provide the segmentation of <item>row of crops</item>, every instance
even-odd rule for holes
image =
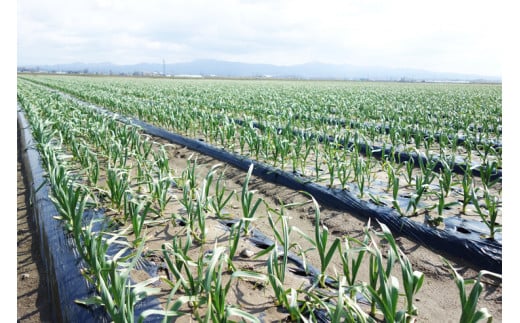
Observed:
[[[173,276],[167,279],[171,289],[167,311],[150,310],[142,313],[142,317],[193,315],[197,320],[220,321],[241,319],[259,321],[256,317],[228,303],[226,298],[236,280],[252,280],[267,285],[276,305],[284,308],[293,320],[324,320],[373,321],[383,317],[386,321],[408,321],[418,313],[413,298],[422,286],[424,275],[414,270],[384,224],[381,231],[368,227],[363,238],[330,239],[327,229],[320,224],[319,205],[314,201],[316,230],[314,236],[306,238],[320,256],[319,270],[303,269],[316,273],[312,288],[286,287],[285,281],[291,245],[289,227],[283,210],[267,206],[274,243],[258,255],[266,260],[266,272],[244,271],[234,265],[239,239],[251,235],[253,220],[261,202],[247,187],[252,169],[248,172],[240,194],[227,190],[220,170],[217,166],[199,180],[196,162],[189,160],[185,169],[171,170],[167,149],[137,127],[122,123],[81,102],[50,90],[55,89],[122,115],[130,116],[270,165],[332,188],[354,192],[361,199],[395,208],[403,218],[426,215],[431,225],[439,226],[446,215],[462,215],[481,219],[488,229],[485,239],[499,240],[501,209],[501,116],[500,89],[496,87],[458,88],[455,94],[442,88],[377,86],[371,90],[362,86],[345,89],[334,83],[309,84],[287,83],[273,84],[213,81],[201,82],[94,78],[25,76],[18,81],[18,100],[30,123],[52,190],[52,197],[65,228],[73,237],[84,264],[83,274],[97,289],[99,295],[77,303],[103,306],[115,322],[129,322],[135,319],[134,307],[139,301],[157,291],[150,287],[158,277],[129,285],[131,271],[143,256],[147,227],[169,223],[177,224],[178,231],[171,243],[165,243],[161,251]],[[225,207],[235,193],[241,205],[242,217],[231,225],[227,245],[215,245],[210,253],[201,252],[210,241],[209,218],[225,219]],[[467,304],[476,304],[482,287],[478,277],[471,297],[463,297],[463,318],[488,318],[490,313]],[[93,223],[85,224],[84,211],[92,208],[104,210],[103,221],[109,221],[104,230],[95,231]],[[357,277],[360,263],[370,261],[370,283],[360,282]],[[343,272],[335,277],[327,273],[328,265],[336,256],[342,260]],[[377,246],[381,237],[390,242],[391,247],[385,255]],[[117,241],[124,246],[114,255],[107,255],[109,245]],[[401,267],[403,292],[392,272],[397,264]],[[462,294],[466,281],[453,271]],[[171,212],[171,205],[177,201],[185,212]],[[398,152],[378,155],[376,147]],[[124,234],[130,238],[125,244],[114,238]],[[459,174],[455,170],[462,160],[466,166]],[[472,117],[460,121],[462,111]]]
[[[403,216],[427,215],[430,224],[441,224],[445,214],[479,216],[490,229],[488,236],[493,239],[500,230],[501,202],[501,87],[494,85],[463,85],[459,87],[383,84],[369,87],[357,85],[346,88],[334,83],[265,85],[261,82],[246,83],[209,81],[204,84],[188,81],[173,85],[156,80],[115,79],[108,81],[103,78],[37,78],[38,81],[120,114],[127,115],[193,138],[199,138],[211,144],[284,170],[293,172],[330,187],[353,191],[361,198],[393,207]],[[341,125],[330,120],[342,121]]]

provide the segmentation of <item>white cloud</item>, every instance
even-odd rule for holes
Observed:
[[[495,75],[500,75],[500,8],[483,1],[446,1],[427,2],[403,0],[393,1],[372,0],[342,1],[256,1],[250,0],[196,1],[178,1],[154,0],[146,2],[133,0],[126,1],[116,0],[76,1],[54,0],[50,1],[18,0],[18,61],[22,64],[65,63],[75,61],[93,62],[106,61],[129,64],[141,62],[145,59],[166,58],[167,62],[185,61],[200,58],[212,58],[284,65],[315,61],[396,67],[407,67]]]

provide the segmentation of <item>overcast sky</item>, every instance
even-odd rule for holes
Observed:
[[[363,66],[378,66],[423,69],[440,72],[472,73],[493,76],[501,76],[501,8],[491,1],[445,0],[428,1],[396,0],[319,1],[265,0],[223,0],[219,1],[139,0],[17,0],[17,65],[29,65],[111,62],[116,64],[161,63],[163,59],[168,63],[184,62],[196,59],[214,59],[243,62],[288,65],[310,62],[341,63]]]

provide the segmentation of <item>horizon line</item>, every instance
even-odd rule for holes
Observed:
[[[182,64],[187,64],[206,61],[209,62],[213,61],[214,62],[239,64],[248,65],[262,65],[275,67],[279,68],[304,66],[313,64],[320,65],[353,67],[357,68],[376,69],[403,70],[410,72],[422,72],[436,74],[454,74],[459,76],[487,78],[491,78],[497,80],[502,80],[502,75],[481,74],[477,72],[464,72],[442,71],[434,71],[422,68],[406,67],[392,67],[381,65],[359,65],[348,63],[330,63],[319,61],[310,61],[303,63],[288,65],[279,65],[271,63],[263,63],[247,62],[228,60],[224,60],[209,58],[202,58],[189,61],[184,61],[171,63],[157,62],[145,62],[121,64],[115,63],[109,61],[99,62],[84,62],[78,61],[70,63],[47,63],[37,64],[33,63],[23,64],[17,64],[17,69],[24,68],[42,68],[55,67],[71,65],[111,65],[119,67],[128,67],[140,65],[161,65],[168,66]]]

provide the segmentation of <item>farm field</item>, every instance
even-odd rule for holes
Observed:
[[[475,312],[483,307],[482,317],[492,316],[495,322],[501,322],[501,274],[501,269],[502,177],[501,86],[480,84],[423,84],[256,80],[199,80],[19,75],[18,82],[19,109],[26,115],[51,188],[51,195],[64,231],[73,236],[82,262],[82,275],[97,289],[100,296],[82,300],[83,306],[104,305],[113,320],[128,321],[134,314],[134,305],[147,293],[153,293],[178,321],[239,319],[266,321],[292,320],[333,321],[459,321],[462,311],[455,271],[466,279],[480,279],[482,286],[470,280],[466,288],[483,286]],[[148,133],[146,128],[120,116],[131,117],[214,148],[217,153],[232,155],[241,162],[255,161],[254,168],[240,168],[191,148]],[[480,252],[472,249],[451,253],[444,247],[424,244],[403,231],[389,230],[402,225],[412,228],[427,228],[425,233],[473,241],[486,261],[459,256]],[[290,179],[355,202],[353,208],[322,202],[310,195],[250,173],[264,164],[268,173],[290,174]],[[383,214],[390,222],[379,225],[377,216],[368,217],[363,210]],[[140,289],[126,290],[128,279],[141,283]],[[112,243],[122,248],[113,255],[106,252]],[[115,300],[117,294],[135,295],[133,299]],[[146,262],[155,265],[155,273],[146,272]],[[264,233],[271,242],[258,236],[258,232]],[[152,317],[160,312],[144,312]],[[488,275],[483,269],[497,272]]]

